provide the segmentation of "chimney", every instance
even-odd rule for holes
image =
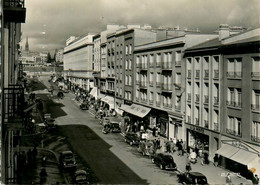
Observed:
[[[230,32],[229,27],[227,24],[221,24],[219,27],[219,41],[220,41],[230,36]]]

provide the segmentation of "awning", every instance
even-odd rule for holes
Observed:
[[[94,88],[90,91],[90,95],[91,95],[96,98],[97,98],[97,87],[92,87]]]
[[[215,154],[218,154],[222,156],[230,159],[232,155],[233,156],[239,149],[239,148],[226,144],[223,144],[221,148],[215,152],[217,153]]]
[[[259,158],[257,153],[256,153],[249,151],[227,144],[223,144],[223,145],[220,149],[216,151],[216,153],[222,156],[230,159],[234,161],[247,166],[249,164],[253,161],[257,160],[257,158]]]
[[[101,99],[105,97],[105,95],[104,94],[100,94],[96,97],[100,99]]]
[[[117,113],[118,114],[121,116],[123,116],[123,113],[124,111],[117,108],[115,108],[115,110]]]
[[[120,109],[127,112],[128,109],[130,109],[130,106],[123,104],[122,103],[121,107],[118,108]]]
[[[101,97],[101,101],[105,102],[106,103],[110,106],[110,109],[114,109],[114,97],[110,96],[106,96],[102,98]]]
[[[134,104],[133,103],[130,107],[125,110],[124,111],[139,117],[142,118],[144,117],[150,112],[151,108],[145,107],[140,105]]]

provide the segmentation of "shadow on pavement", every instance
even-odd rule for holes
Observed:
[[[148,184],[146,180],[143,179],[136,174],[127,166],[116,156],[110,151],[111,146],[107,144],[107,143],[88,127],[83,125],[68,125],[64,126],[59,126],[60,133],[67,137],[67,140],[71,146],[73,150],[77,152],[77,154],[81,157],[83,161],[86,161],[91,168],[99,179],[98,183],[105,184]]]

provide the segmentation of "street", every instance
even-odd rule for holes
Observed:
[[[169,171],[162,171],[155,165],[151,163],[151,159],[147,157],[143,157],[141,153],[138,153],[136,147],[132,147],[124,142],[124,139],[122,135],[116,133],[104,134],[101,131],[102,127],[97,119],[95,119],[92,110],[86,111],[80,110],[79,105],[74,101],[75,95],[67,92],[63,100],[57,100],[64,104],[63,111],[67,113],[67,116],[57,117],[55,123],[61,126],[62,131],[69,141],[74,151],[81,157],[83,161],[86,161],[99,179],[99,183],[104,184],[147,184],[145,183],[154,184],[177,184],[177,176],[175,172]],[[45,79],[43,83],[47,85]]]

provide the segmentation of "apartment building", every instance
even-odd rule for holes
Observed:
[[[221,165],[246,177],[247,169],[254,168],[257,174],[259,174],[260,169],[260,158],[259,125],[260,115],[258,107],[259,101],[258,95],[260,86],[259,75],[260,68],[259,53],[259,38],[260,28],[230,36],[230,28],[226,25],[220,25],[219,38],[214,39],[193,47],[185,51],[186,71],[186,99],[185,104],[186,108],[186,118],[185,129],[188,147],[194,149],[197,144],[204,144],[203,149],[209,153],[211,160],[215,153],[221,155]]]
[[[23,118],[24,112],[24,88],[21,83],[22,75],[22,66],[19,62],[18,57],[20,53],[21,29],[21,23],[25,23],[26,9],[24,6],[24,1],[5,0],[1,2],[1,7],[0,11],[2,16],[0,17],[1,25],[1,52],[0,50],[1,57],[0,61],[1,65],[1,135],[1,160],[0,167],[1,165],[0,178],[1,184],[18,184],[21,182],[18,177],[19,175],[17,165],[17,153],[19,150],[20,137],[22,133]]]
[[[68,80],[69,88],[72,89],[77,90],[90,91],[91,88],[93,88],[93,54],[93,38],[95,34],[88,34],[66,43],[70,43],[64,48],[63,58],[64,66],[64,76],[65,80]]]
[[[160,41],[159,41],[137,46],[134,49],[134,59],[133,68],[137,70],[132,74],[134,75],[133,80],[133,103],[146,107],[146,115],[144,115],[143,120],[149,129],[153,129],[154,127],[158,128],[160,135],[166,138],[173,139],[184,139],[184,116],[185,110],[184,106],[185,100],[185,64],[183,61],[183,51],[188,48],[212,38],[217,37],[215,34],[210,35],[194,34],[188,34],[174,38]],[[128,112],[132,108],[127,107],[125,111]]]

